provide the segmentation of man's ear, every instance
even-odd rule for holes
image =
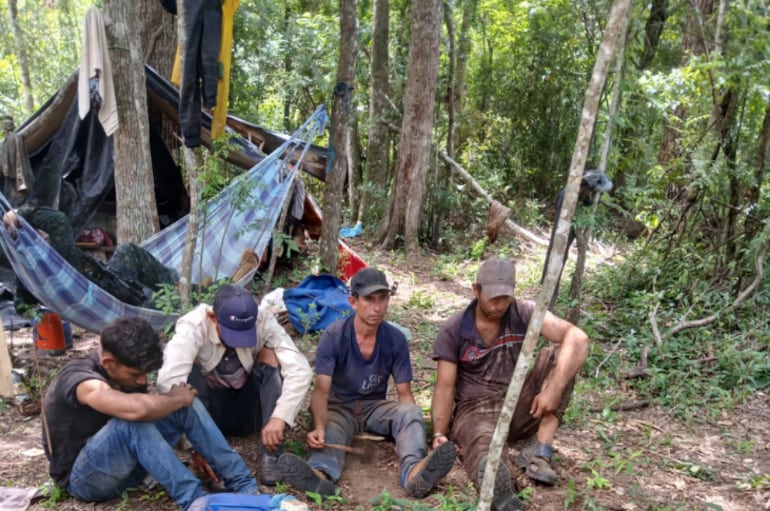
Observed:
[[[101,357],[101,364],[109,374],[115,369],[118,364],[117,360],[112,353],[107,351],[103,351]]]
[[[473,283],[472,285],[472,289],[474,297],[478,299],[480,297],[480,293],[479,286],[477,283]]]
[[[351,294],[351,295],[348,296],[348,301],[352,308],[355,310],[357,306],[357,297]]]
[[[211,310],[207,311],[207,317],[211,320],[216,323],[217,322],[216,318],[216,314],[212,311],[214,310]]]

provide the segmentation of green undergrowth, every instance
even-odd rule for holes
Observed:
[[[660,259],[653,254],[640,252],[618,265],[594,274],[587,280],[582,327],[586,329],[594,342],[584,372],[594,389],[603,391],[621,384],[640,398],[656,403],[679,418],[698,420],[715,420],[723,410],[729,410],[749,394],[770,388],[770,325],[767,320],[770,309],[770,289],[763,285],[738,308],[731,307],[737,294],[735,288],[745,288],[754,276],[745,275],[737,285],[726,284],[709,274],[709,263],[682,254],[682,259]],[[687,328],[672,330],[684,322],[690,322]]]

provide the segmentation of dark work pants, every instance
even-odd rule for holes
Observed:
[[[222,19],[221,0],[184,0],[186,23],[186,45],[179,106],[179,117],[182,136],[187,147],[196,147],[200,145],[201,119],[201,97],[206,108],[213,108],[216,104],[217,84],[219,73],[219,54],[221,38],[221,25]]]
[[[260,363],[256,363],[246,384],[242,389],[210,388],[202,375],[199,365],[195,364],[187,381],[197,389],[199,398],[207,409],[222,433],[226,436],[237,436],[260,432],[262,428],[269,420],[274,410],[282,389],[282,380],[279,368]],[[260,441],[259,449],[262,453],[263,447]]]

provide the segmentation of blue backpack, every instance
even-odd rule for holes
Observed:
[[[323,330],[329,325],[338,319],[348,316],[354,312],[348,302],[349,292],[347,287],[341,280],[334,276],[326,274],[308,276],[302,280],[298,286],[284,291],[283,300],[289,315],[289,319],[294,328],[301,334]]]

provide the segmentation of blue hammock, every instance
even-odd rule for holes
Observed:
[[[220,279],[231,276],[237,268],[243,251],[250,248],[260,257],[269,242],[292,183],[313,137],[322,133],[328,118],[325,107],[321,105],[293,136],[250,170],[235,179],[214,198],[206,202],[202,210],[195,251],[192,280],[197,283],[204,278]],[[133,316],[145,319],[157,330],[174,322],[178,317],[157,310],[128,305],[95,284],[74,268],[39,235],[23,218],[19,218],[21,227],[12,232],[0,227],[0,243],[20,281],[44,305],[75,324],[96,332],[119,317]],[[166,266],[179,272],[187,227],[186,216],[140,244]],[[0,193],[0,207],[3,213],[11,209],[10,202]],[[297,157],[295,166],[288,162]]]

